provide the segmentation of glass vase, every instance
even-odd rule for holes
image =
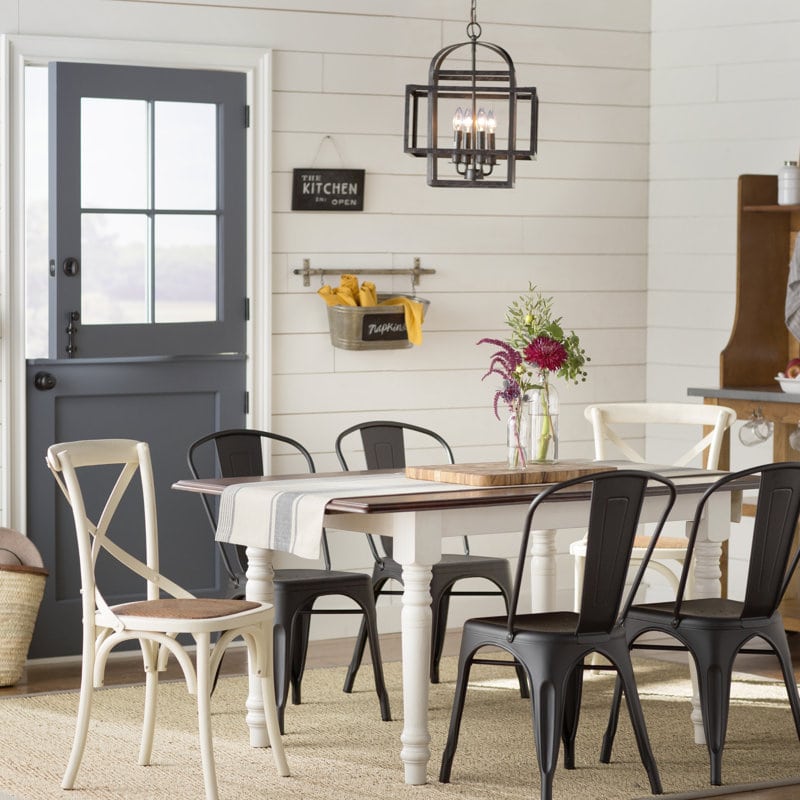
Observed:
[[[529,461],[535,463],[552,463],[558,461],[558,435],[559,401],[558,394],[554,387],[545,381],[540,388],[533,390],[531,398],[532,414],[532,436],[531,449]]]
[[[510,469],[521,469],[526,467],[530,458],[531,434],[531,404],[527,398],[519,398],[514,402],[509,411],[507,426],[507,464]]]

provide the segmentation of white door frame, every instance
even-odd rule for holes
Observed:
[[[24,66],[58,60],[163,67],[231,70],[247,74],[247,96],[251,111],[247,159],[247,291],[250,298],[250,321],[247,334],[247,386],[251,400],[248,424],[265,428],[270,418],[270,354],[271,228],[270,223],[271,149],[271,51],[258,48],[19,35],[0,36],[0,232],[0,524],[26,532],[26,470],[28,458],[44,458],[44,454],[26,453],[24,222]]]

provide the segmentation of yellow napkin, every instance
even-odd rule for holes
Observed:
[[[359,304],[361,306],[373,306],[378,305],[377,294],[375,284],[369,281],[363,281],[358,294]]]
[[[364,281],[359,288],[357,277],[349,274],[343,274],[340,279],[340,286],[334,289],[329,285],[324,285],[317,292],[329,306],[344,305],[365,307],[383,305],[403,305],[404,315],[408,339],[415,345],[421,344],[422,340],[423,305],[407,297],[399,296],[378,301],[376,288],[374,282]]]
[[[405,322],[408,340],[414,345],[418,345],[422,343],[423,304],[406,297],[392,297],[380,302],[380,305],[402,305],[404,308]]]
[[[339,305],[357,306],[358,302],[356,298],[348,287],[341,286],[336,289],[332,289],[329,285],[325,285],[318,290],[318,294],[324,299],[327,304],[332,306]]]

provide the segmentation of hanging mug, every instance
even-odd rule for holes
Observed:
[[[772,433],[772,424],[765,419],[762,414],[761,409],[753,411],[749,420],[742,425],[739,431],[739,439],[742,444],[749,447],[757,445],[769,439]]]

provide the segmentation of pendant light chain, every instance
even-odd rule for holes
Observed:
[[[474,42],[479,38],[482,32],[482,29],[480,25],[476,20],[476,12],[477,0],[472,0],[471,5],[470,21],[466,28],[467,36]]]

